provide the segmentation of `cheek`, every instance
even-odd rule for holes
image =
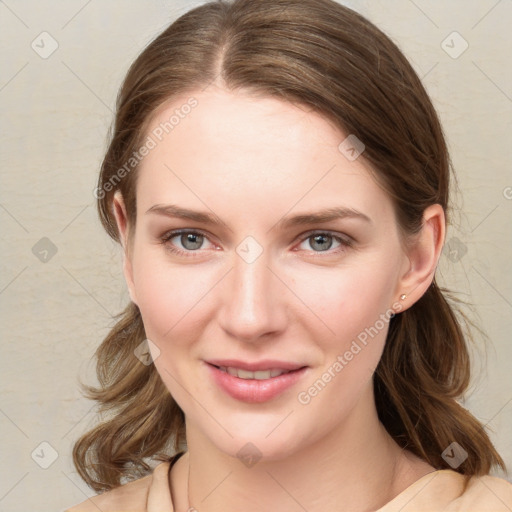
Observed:
[[[316,287],[309,287],[311,303],[322,304],[318,309],[314,308],[322,322],[313,319],[307,328],[314,336],[314,340],[322,354],[321,363],[310,380],[299,391],[297,399],[300,404],[307,407],[309,417],[318,417],[324,415],[326,406],[330,409],[330,422],[334,425],[347,415],[357,402],[362,393],[370,386],[372,377],[381,357],[389,327],[389,322],[393,314],[392,305],[392,292],[394,284],[393,269],[376,268],[371,266],[363,269],[354,266],[331,276],[321,291]]]
[[[197,341],[203,337],[209,313],[205,310],[207,303],[208,291],[211,287],[210,280],[196,267],[180,268],[172,267],[166,262],[159,262],[162,258],[152,258],[148,255],[144,260],[144,265],[134,269],[134,279],[138,304],[142,317],[147,338],[151,340],[159,349],[158,357],[154,358],[155,366],[167,388],[180,406],[185,410],[190,399],[189,392],[196,396],[201,393],[201,388],[205,383],[198,380],[189,380],[187,374],[187,366],[183,363],[193,358],[192,352]]]
[[[202,304],[201,299],[212,287],[206,273],[193,266],[172,266],[158,252],[164,250],[160,247],[155,249],[142,250],[134,258],[134,284],[138,305],[142,315],[148,338],[152,338],[160,344],[172,339],[179,343],[193,332],[198,317],[201,313]]]
[[[338,420],[354,406],[363,390],[368,386],[382,354],[392,314],[393,294],[398,273],[394,265],[390,264],[394,259],[374,256],[356,264],[343,266],[334,272],[330,269],[329,273],[321,277],[316,271],[315,279],[307,279],[303,276],[296,280],[298,294],[305,298],[304,302],[311,306],[317,316],[308,315],[311,319],[306,327],[322,355],[318,360],[320,364],[310,382],[301,391],[297,398],[302,405],[312,404],[313,408],[320,414],[327,403],[338,404],[335,415]]]
[[[319,269],[302,272],[295,272],[294,285],[294,293],[316,314],[307,316],[316,319],[316,330],[323,329],[327,336],[322,336],[323,339],[329,339],[329,332],[331,341],[340,348],[358,334],[376,323],[381,314],[390,313],[396,284],[397,271],[392,265],[383,263],[384,258],[370,258],[375,261],[364,261],[351,265],[342,265],[337,269]]]

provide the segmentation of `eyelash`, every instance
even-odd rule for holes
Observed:
[[[342,253],[353,245],[353,240],[346,236],[344,237],[337,235],[330,231],[325,231],[318,230],[305,233],[300,240],[301,243],[318,235],[325,235],[332,238],[341,244],[336,250],[316,251],[311,251],[315,256],[313,257],[322,257],[323,254],[330,255]],[[191,234],[203,236],[204,238],[208,239],[207,235],[199,230],[192,230],[182,229],[168,232],[161,237],[161,243],[167,246],[166,248],[172,253],[186,257],[197,257],[201,255],[201,249],[191,250],[185,251],[177,248],[169,243],[171,239],[179,235],[186,234]]]

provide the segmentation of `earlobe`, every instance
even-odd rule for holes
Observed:
[[[118,189],[114,194],[112,206],[119,234],[119,240],[123,249],[123,271],[129,292],[131,300],[137,305],[133,275],[132,256],[130,248],[128,218],[124,201],[121,193]]]
[[[408,250],[408,267],[400,279],[399,285],[398,296],[402,311],[406,310],[421,298],[431,284],[433,280],[444,242],[445,232],[445,217],[444,210],[440,204],[434,204],[425,209],[421,231],[416,235]]]

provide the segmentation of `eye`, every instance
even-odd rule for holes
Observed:
[[[166,245],[171,252],[188,256],[197,256],[193,253],[205,248],[203,245],[207,241],[210,243],[205,235],[200,232],[191,230],[176,230],[165,234],[161,239],[162,243]]]
[[[338,236],[328,232],[317,232],[313,233],[309,233],[303,240],[299,246],[299,249],[306,250],[311,250],[302,246],[307,243],[312,250],[313,248],[313,252],[322,252],[337,253],[342,251],[351,246],[351,241],[348,237]],[[331,251],[333,244],[335,249]]]
[[[207,236],[201,232],[196,230],[187,230],[183,229],[169,232],[165,234],[161,237],[161,243],[165,245],[170,252],[188,257],[201,256],[202,250],[209,248],[204,246],[206,242],[210,244],[212,249],[216,246],[209,241]],[[336,254],[342,252],[352,245],[352,240],[347,236],[320,231],[306,234],[299,246],[298,250],[312,251],[314,253],[321,253]],[[308,244],[309,248],[303,245]],[[330,250],[334,247],[334,250]]]

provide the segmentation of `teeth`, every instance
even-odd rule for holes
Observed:
[[[278,376],[285,373],[289,372],[288,370],[276,369],[263,370],[253,372],[242,369],[231,367],[226,367],[220,366],[219,369],[233,376],[243,379],[250,379],[263,380]]]

